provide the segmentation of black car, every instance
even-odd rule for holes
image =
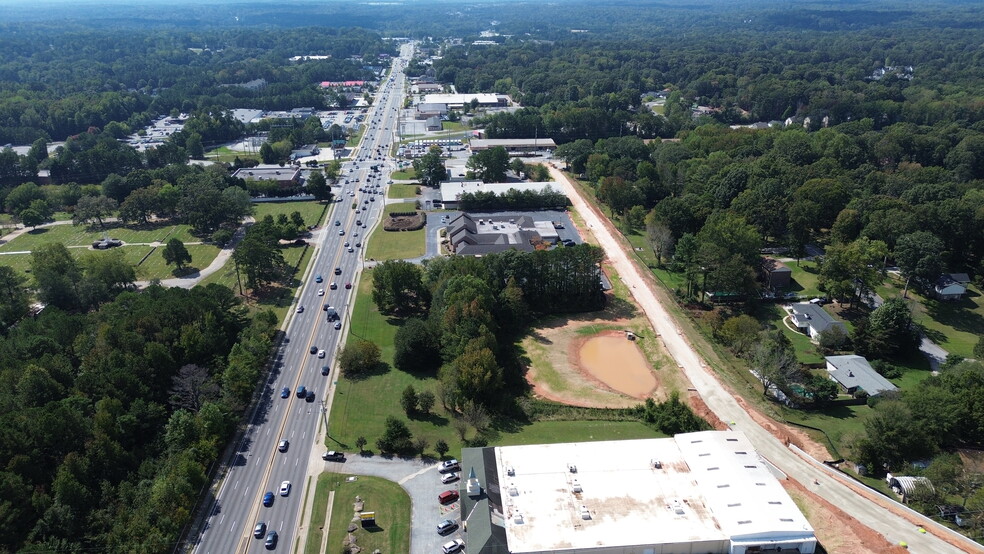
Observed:
[[[289,387],[283,387],[281,391],[281,398],[288,398],[290,394],[290,391]]]
[[[309,350],[310,354],[315,354],[319,351],[318,350],[317,346],[312,345]]]
[[[342,271],[340,267],[336,267],[334,271],[334,274],[337,275],[341,275]]]
[[[305,397],[306,402],[314,402],[315,398],[315,394],[314,391],[308,390]]]
[[[266,532],[266,523],[261,521],[257,523],[254,529],[254,538],[262,538]]]
[[[267,549],[272,549],[276,546],[278,539],[278,535],[276,531],[271,531],[266,538],[265,545]]]
[[[326,366],[322,366],[321,371],[322,375],[325,376],[329,375],[330,371],[330,370],[329,366],[325,365]]]
[[[301,385],[296,390],[296,396],[299,398],[304,398],[306,395],[306,390],[305,386]]]

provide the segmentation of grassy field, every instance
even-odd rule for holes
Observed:
[[[463,131],[467,129],[459,120],[454,122],[450,121],[442,121],[442,130],[455,132],[458,131]]]
[[[352,476],[344,474],[325,472],[318,476],[312,523],[310,527],[305,554],[318,554],[324,537],[322,529],[328,501],[329,492],[334,491],[326,552],[341,552],[342,542],[347,534],[347,527],[352,518],[354,500],[357,495],[364,501],[364,511],[375,511],[377,527],[368,529],[359,528],[353,533],[362,552],[372,552],[378,549],[383,552],[410,552],[410,535],[411,505],[409,496],[398,484],[381,478],[368,476]]]
[[[212,150],[207,151],[205,157],[209,160],[224,163],[233,163],[237,157],[243,161],[250,159],[261,161],[259,154],[251,154],[244,152],[232,150],[225,146],[223,146]]]
[[[821,296],[823,293],[819,290],[818,285],[819,278],[817,265],[813,262],[804,261],[796,262],[783,262],[792,272],[792,282],[789,291],[797,293],[802,296],[811,297]]]
[[[173,265],[167,265],[163,258],[163,248],[157,248],[146,260],[136,268],[138,280],[166,279],[175,277]],[[187,245],[186,248],[192,257],[191,263],[186,266],[200,270],[205,268],[215,259],[220,249],[213,245],[198,244],[200,245]],[[136,265],[151,247],[124,247],[125,252],[132,250],[143,249],[142,255],[132,262]]]
[[[417,195],[416,191],[419,185],[409,184],[394,184],[389,186],[387,194],[387,198],[413,198]]]
[[[60,242],[68,246],[87,246],[104,236],[120,239],[126,243],[141,243],[162,242],[176,237],[185,242],[195,242],[200,240],[190,234],[190,226],[182,224],[178,225],[169,223],[127,227],[113,223],[107,223],[106,227],[64,224],[40,228],[29,231],[14,239],[0,246],[0,252],[21,251],[29,251],[46,242]]]
[[[366,258],[370,258],[378,261],[402,259],[423,256],[426,252],[425,234],[426,228],[413,231],[406,231],[394,232],[386,231],[381,227],[377,227],[369,239],[365,253]]]
[[[302,202],[274,202],[254,203],[255,209],[254,216],[258,221],[267,215],[271,215],[275,218],[281,213],[289,215],[295,211],[299,211],[304,219],[305,225],[318,225],[322,223],[326,209],[336,204],[328,204],[315,201],[304,201]]]
[[[416,179],[417,177],[416,171],[411,167],[404,170],[391,173],[391,178],[395,180],[407,180]]]
[[[346,144],[350,147],[354,147],[358,145],[364,132],[367,127],[363,124],[359,124],[355,133],[349,136]]]

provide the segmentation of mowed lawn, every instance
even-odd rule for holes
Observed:
[[[255,203],[254,217],[258,221],[267,215],[271,215],[276,219],[279,214],[283,213],[289,216],[293,211],[298,211],[302,216],[306,226],[320,225],[327,208],[334,205],[315,201],[295,201],[293,202],[269,202]]]
[[[416,195],[416,191],[419,185],[411,184],[390,184],[386,197],[395,199],[400,198],[414,198]]]
[[[175,277],[175,266],[166,264],[163,257],[163,247],[159,247],[136,268],[138,280],[168,279]],[[201,270],[209,266],[218,254],[220,249],[216,246],[204,244],[191,244],[185,246],[193,260],[185,267]],[[146,250],[134,263],[139,262],[146,254]],[[127,250],[131,248],[135,249],[140,247],[123,247]],[[144,247],[148,252],[151,247]]]
[[[399,484],[377,477],[324,472],[318,476],[313,508],[312,519],[304,554],[319,554],[324,537],[323,528],[330,492],[334,491],[326,552],[342,552],[342,542],[348,533],[347,528],[353,516],[356,495],[364,502],[363,511],[375,513],[376,527],[365,529],[360,527],[352,533],[357,539],[356,544],[365,552],[381,551],[387,553],[410,552],[410,536],[411,504],[409,496]]]
[[[380,224],[366,241],[365,258],[380,261],[413,258],[423,256],[426,252],[425,234],[427,230],[426,226],[421,229],[413,231],[386,231]],[[386,206],[386,213],[406,212],[415,210],[415,204],[411,201],[402,203],[390,204]]]
[[[415,179],[417,176],[415,169],[411,167],[404,170],[393,172],[390,177],[395,180],[406,180]]]
[[[86,246],[104,237],[117,238],[126,243],[142,243],[163,242],[175,237],[185,242],[196,242],[202,240],[191,235],[190,226],[182,224],[153,224],[145,226],[125,226],[109,222],[104,228],[94,225],[74,225],[70,224],[54,225],[31,230],[0,246],[0,252],[30,251],[45,243],[52,242],[59,242],[67,246]]]

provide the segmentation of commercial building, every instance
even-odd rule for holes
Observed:
[[[507,96],[488,93],[472,93],[468,94],[428,94],[423,97],[422,103],[429,104],[444,104],[450,109],[461,109],[467,104],[471,104],[473,100],[477,100],[480,107],[486,107],[507,106],[509,101]]]
[[[516,155],[530,154],[541,151],[554,151],[557,147],[556,143],[550,138],[543,137],[542,138],[506,139],[472,139],[470,142],[470,148],[472,152],[477,152],[501,146],[505,148],[508,153]]]
[[[817,541],[811,526],[778,481],[768,463],[757,454],[744,434],[733,431],[707,431],[677,435],[672,438],[478,448],[465,448],[462,453],[462,469],[469,477],[460,484],[461,510],[470,554],[525,554],[559,552],[583,554],[642,554],[701,553],[742,554],[758,552],[814,553]]]
[[[235,171],[232,176],[246,180],[267,181],[275,181],[282,188],[288,188],[299,184],[300,169],[288,167],[285,168],[277,166],[264,168],[259,167],[249,168],[241,168]]]

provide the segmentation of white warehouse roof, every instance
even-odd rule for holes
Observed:
[[[529,191],[544,192],[549,186],[555,192],[563,192],[557,182],[524,182],[502,183],[484,183],[480,181],[464,181],[456,182],[441,182],[440,187],[442,202],[449,203],[457,202],[460,195],[466,193],[491,192],[500,195],[507,193],[511,188],[520,191]]]
[[[764,551],[783,546],[808,554],[814,552],[816,541],[813,529],[743,434],[731,431],[708,431],[678,435],[673,438],[497,447],[495,451],[495,468],[502,505],[502,520],[510,553],[533,553],[557,551],[603,551],[732,552],[758,546]]]

